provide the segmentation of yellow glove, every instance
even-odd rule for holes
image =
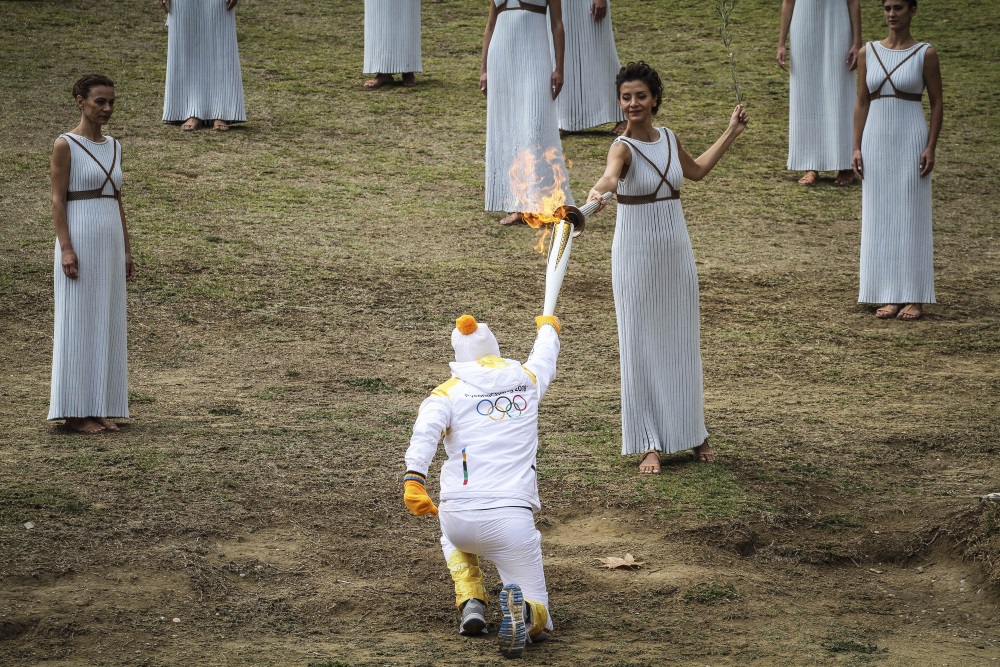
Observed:
[[[426,477],[422,474],[412,471],[408,471],[404,477],[404,502],[411,513],[417,516],[423,516],[429,514],[438,515],[438,508],[436,507],[426,491],[425,482]]]
[[[561,323],[557,316],[553,316],[542,315],[535,318],[536,324],[536,330],[547,324],[551,325],[556,330],[557,334],[561,334]]]

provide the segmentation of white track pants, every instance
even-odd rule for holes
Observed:
[[[548,597],[542,563],[541,536],[534,524],[533,514],[529,508],[511,507],[483,510],[440,511],[439,518],[442,530],[441,544],[446,561],[452,563],[452,554],[457,550],[491,560],[496,566],[503,584],[516,583],[521,587],[525,600],[541,603],[548,609]],[[551,616],[546,624],[548,630],[552,629]]]

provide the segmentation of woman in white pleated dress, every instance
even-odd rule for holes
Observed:
[[[208,123],[215,131],[228,131],[231,123],[246,122],[243,88],[234,10],[238,0],[160,0],[162,8],[167,12],[168,44],[163,122],[180,123],[183,130],[192,131]]]
[[[612,94],[615,78],[621,67],[616,48],[612,26],[609,0],[571,0],[563,5],[563,20],[565,32],[565,79],[563,89],[557,100],[559,127],[561,131],[576,132],[608,123],[617,123],[611,133],[620,136],[626,125],[616,97]]]
[[[799,184],[807,186],[815,185],[821,171],[838,171],[834,183],[840,187],[853,183],[851,168],[851,151],[855,81],[854,72],[862,43],[860,0],[782,0],[781,25],[776,60],[783,70],[786,66],[786,39],[791,31],[788,170],[806,171]]]
[[[564,74],[564,30],[562,20],[561,0],[489,0],[490,8],[483,42],[480,81],[480,89],[487,99],[485,210],[510,212],[500,224],[515,224],[523,219],[522,212],[543,213],[542,198],[565,172],[558,126],[556,100],[563,86]],[[523,189],[513,188],[510,172],[515,160],[531,157],[538,165],[537,178],[523,183]],[[566,204],[573,205],[572,193],[565,187]]]
[[[711,147],[695,159],[690,156],[672,131],[652,124],[662,98],[662,84],[655,70],[641,61],[623,67],[616,80],[618,98],[628,124],[624,133],[611,145],[604,174],[589,193],[588,201],[599,201],[604,192],[617,192],[618,214],[612,249],[612,276],[619,335],[622,393],[622,455],[640,454],[639,473],[660,473],[660,454],[692,449],[697,461],[712,462],[715,455],[708,442],[703,413],[703,382],[700,346],[697,272],[680,199],[682,179],[701,180],[710,172],[746,126],[749,119],[741,104],[733,110],[727,128]]]
[[[876,310],[876,317],[916,320],[923,314],[922,304],[934,303],[931,173],[935,163],[936,146],[943,120],[942,83],[939,60],[934,48],[913,38],[909,28],[917,7],[917,0],[885,0],[882,6],[890,34],[880,42],[869,42],[860,53],[852,167],[863,183],[859,303],[885,304]],[[924,116],[921,93],[926,88],[930,105],[930,128]]]
[[[400,73],[403,86],[411,87],[416,85],[415,72],[422,72],[420,0],[364,0],[364,59],[363,72],[376,75],[364,83],[365,89],[375,89],[394,83],[393,74]]]
[[[64,419],[66,428],[85,434],[119,430],[112,418],[128,418],[126,303],[125,282],[135,275],[121,197],[121,145],[112,137],[102,135],[102,127],[111,119],[115,98],[114,82],[100,75],[87,75],[76,82],[72,91],[81,116],[77,127],[55,140],[51,162],[51,200],[56,239],[54,262],[54,345],[49,420]]]

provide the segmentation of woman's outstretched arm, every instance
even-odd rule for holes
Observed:
[[[631,162],[631,151],[623,142],[615,142],[611,147],[608,154],[605,172],[600,178],[588,194],[588,201],[599,201],[602,195],[608,192],[615,192],[623,171]]]
[[[735,107],[731,115],[728,126],[712,146],[696,158],[692,158],[681,145],[678,139],[678,150],[684,177],[690,180],[697,181],[701,180],[710,173],[735,140],[745,129],[749,121],[749,117],[742,104]]]

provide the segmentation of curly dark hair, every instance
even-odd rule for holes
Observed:
[[[108,77],[98,74],[90,74],[82,77],[75,82],[72,89],[73,98],[79,96],[87,99],[92,88],[100,86],[115,87],[114,82]]]
[[[621,84],[631,81],[640,81],[646,84],[656,101],[652,109],[652,115],[656,114],[662,101],[663,84],[656,70],[643,61],[629,63],[620,69],[616,77],[616,96],[620,97]]]

